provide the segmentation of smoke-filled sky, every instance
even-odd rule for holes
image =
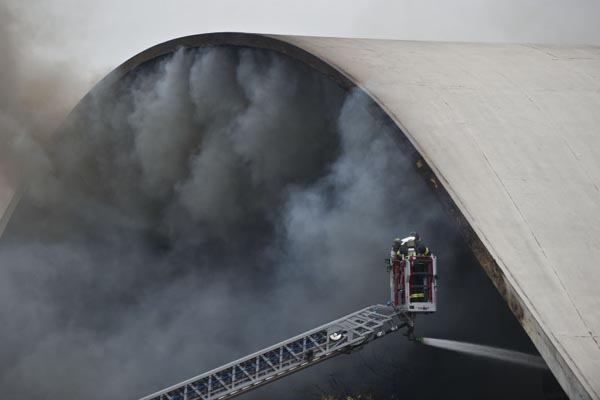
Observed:
[[[118,93],[100,87],[75,117],[56,134],[52,134],[68,112],[92,84],[125,59],[150,46],[181,35],[222,30],[319,35],[438,40],[599,43],[597,3],[591,1],[447,2],[354,2],[352,6],[339,2],[170,2],[167,9],[154,2],[33,1],[0,3],[0,169],[10,177],[26,176],[31,185],[0,243],[0,385],[4,398],[133,399],[385,298],[387,285],[382,263],[392,238],[417,227],[442,261],[441,312],[420,324],[421,333],[532,351],[531,344],[465,247],[440,206],[413,171],[394,138],[398,131],[361,93],[347,93],[309,69],[272,53],[226,50],[179,53],[139,72],[120,84]],[[328,362],[264,390],[254,397],[303,398],[325,391],[367,391],[424,398],[455,392],[463,398],[539,397],[539,373],[408,345],[399,338],[381,340],[363,354]]]
[[[0,374],[0,386],[7,398],[134,399],[373,303],[385,302],[389,292],[384,263],[392,239],[417,227],[441,260],[440,314],[422,321],[418,332],[532,351],[532,346],[459,237],[442,208],[413,167],[407,151],[393,138],[400,133],[375,105],[358,92],[347,92],[306,66],[276,54],[257,50],[223,48],[181,52],[147,65],[114,86],[99,86],[55,135],[13,152],[42,168],[29,170],[27,190],[0,244]],[[432,398],[448,392],[468,398],[534,398],[540,395],[540,372],[413,347],[398,334],[362,354],[326,363],[249,396],[253,398],[315,399],[321,391],[337,393],[367,391],[388,399],[401,388],[407,395]],[[423,390],[435,370],[434,385]]]

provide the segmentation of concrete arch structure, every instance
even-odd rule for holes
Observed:
[[[600,255],[600,48],[410,42],[403,41],[271,36],[230,33],[220,33],[184,37],[152,47],[124,63],[105,79],[116,80],[147,61],[173,52],[179,47],[240,46],[274,50],[299,60],[329,76],[345,88],[357,86],[369,93],[398,125],[413,146],[415,165],[450,208],[478,259],[536,346],[570,398],[600,399],[600,270],[597,265]],[[0,191],[0,233],[10,214],[10,191]]]

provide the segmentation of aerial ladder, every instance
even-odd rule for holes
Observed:
[[[416,255],[415,236],[410,236],[402,240],[405,251],[399,256],[393,256],[385,261],[390,275],[391,300],[386,304],[370,306],[292,338],[145,397],[139,400],[225,400],[233,398],[308,367],[342,354],[349,354],[363,347],[367,344],[392,332],[401,331],[411,340],[416,339],[413,332],[417,314],[428,314],[436,311],[437,274],[436,256],[432,255]]]

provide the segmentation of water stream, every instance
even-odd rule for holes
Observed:
[[[425,345],[470,354],[477,356],[490,358],[522,365],[534,368],[543,369],[549,369],[542,357],[516,351],[469,343],[450,340],[431,338],[421,338],[419,341]]]

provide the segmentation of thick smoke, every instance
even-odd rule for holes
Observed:
[[[43,171],[49,167],[49,161],[43,150],[44,144],[87,90],[92,82],[98,78],[95,73],[84,73],[77,60],[65,59],[63,54],[44,54],[43,40],[36,35],[36,29],[43,23],[48,29],[54,25],[46,19],[33,21],[25,19],[18,10],[19,2],[8,0],[0,3],[0,85],[0,168],[2,172],[1,185],[5,185],[4,179],[13,188],[24,175],[39,176],[37,172],[29,174],[30,171]]]
[[[492,344],[530,346],[501,301],[475,265],[438,204],[393,136],[399,133],[375,105],[358,91],[348,93],[310,68],[276,53],[238,48],[217,48],[192,51],[186,49],[144,66],[113,86],[110,82],[96,88],[52,138],[27,150],[36,167],[29,170],[27,190],[0,245],[0,387],[5,398],[134,399],[370,304],[387,300],[387,281],[383,261],[392,238],[416,227],[443,261],[443,275],[455,292],[442,292],[442,311],[423,325],[429,332],[488,337]],[[252,397],[305,398],[317,395],[320,389],[340,391],[369,390],[382,395],[395,395],[399,384],[410,394],[422,393],[423,385],[419,372],[443,369],[453,359],[410,347],[399,338],[386,338],[369,353],[326,363]],[[489,396],[535,397],[535,385],[525,383],[533,373],[519,371],[503,374],[520,382],[516,389],[503,387]],[[474,376],[495,366],[463,360],[464,369]],[[465,321],[487,318],[495,314],[487,329],[461,326]],[[484,386],[470,387],[472,397],[488,393]],[[505,329],[502,337],[484,336],[501,327]]]

